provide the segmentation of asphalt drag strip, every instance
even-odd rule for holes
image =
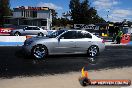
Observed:
[[[67,55],[69,56],[64,55],[50,56],[45,60],[36,60],[32,59],[29,57],[24,57],[24,55],[22,53],[20,45],[19,47],[0,47],[0,78],[10,78],[18,76],[34,76],[49,75],[62,74],[70,72],[76,72],[80,71],[82,67],[87,66],[85,67],[89,70],[93,70],[110,69],[116,68],[131,67],[132,65],[132,58],[131,60],[132,54],[132,46],[106,46],[105,52],[101,53],[98,57],[94,58],[97,59],[95,63],[91,63],[86,55]]]

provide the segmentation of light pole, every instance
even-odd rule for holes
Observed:
[[[107,15],[107,22],[109,22],[109,10],[106,12],[108,12]]]
[[[109,26],[109,10],[106,12],[108,12],[107,17],[107,25],[108,23],[107,30],[107,34],[109,34],[109,30],[108,32]]]

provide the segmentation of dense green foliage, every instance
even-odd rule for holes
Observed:
[[[106,21],[102,18],[98,16],[97,11],[94,7],[90,7],[89,2],[88,0],[83,0],[81,3],[80,0],[71,0],[69,6],[71,13],[71,19],[73,20],[74,24],[91,24],[104,22]]]
[[[0,0],[0,25],[3,25],[4,23],[4,16],[10,16],[11,15],[10,2],[9,0]]]

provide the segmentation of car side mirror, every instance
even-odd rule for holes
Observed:
[[[59,36],[58,41],[60,41],[60,39],[64,39],[64,37],[60,37]]]

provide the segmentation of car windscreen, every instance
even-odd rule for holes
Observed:
[[[54,38],[66,31],[67,30],[60,30],[56,31],[52,33],[49,35],[47,35],[47,37],[52,38]]]

